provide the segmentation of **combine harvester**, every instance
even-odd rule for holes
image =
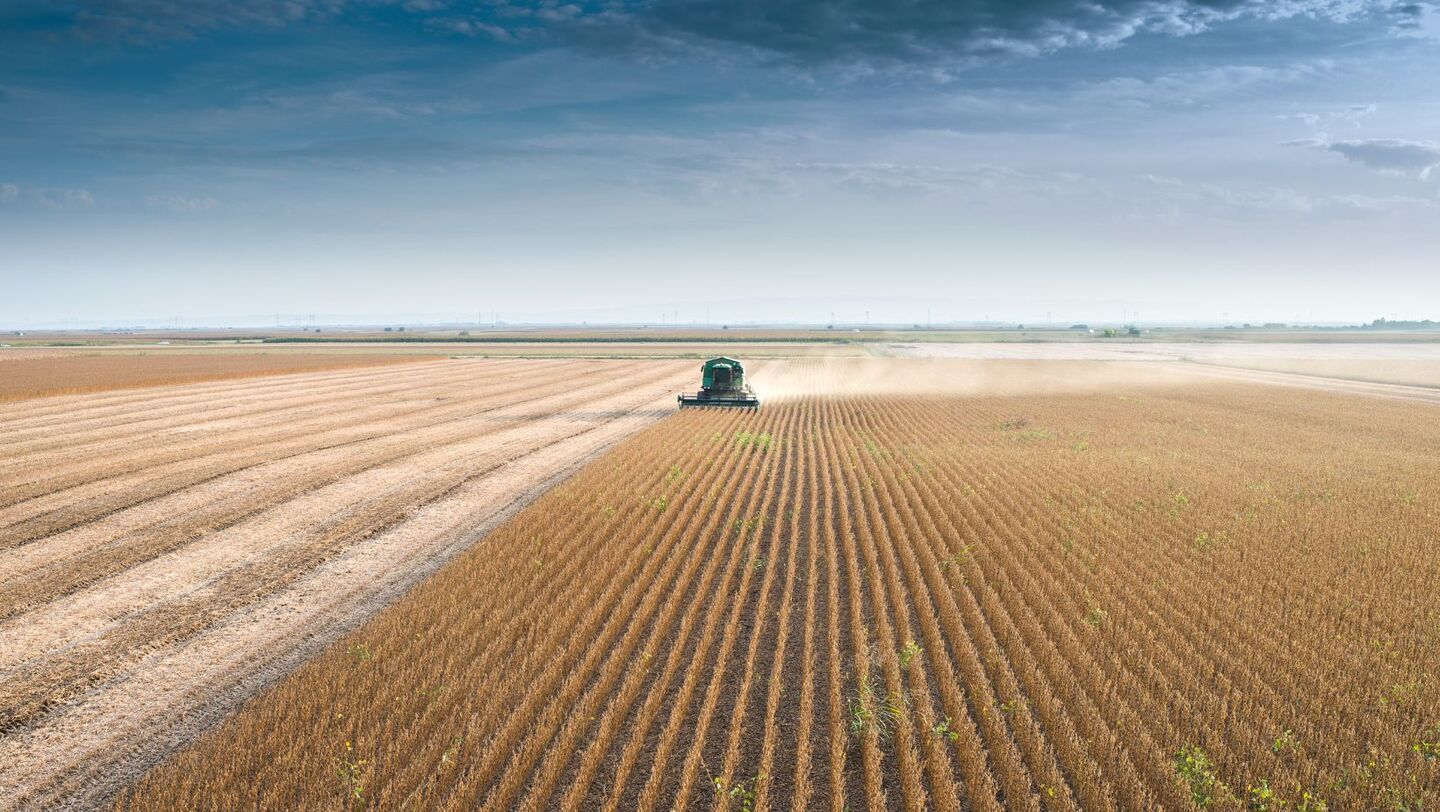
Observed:
[[[702,367],[702,389],[694,395],[681,394],[677,398],[680,408],[701,407],[758,408],[761,403],[745,379],[743,366],[738,360],[721,356],[706,361]]]

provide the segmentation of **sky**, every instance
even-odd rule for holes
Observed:
[[[255,323],[366,320],[829,322],[1012,321],[1348,321],[1440,315],[1440,3],[1364,0],[157,0],[0,0],[0,326]]]

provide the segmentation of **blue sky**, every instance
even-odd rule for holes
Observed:
[[[271,314],[437,318],[498,310],[504,319],[657,320],[662,311],[687,319],[861,320],[982,319],[1110,320],[1139,311],[1142,320],[1341,320],[1434,315],[1440,291],[1440,16],[1435,3],[1352,0],[965,0],[660,0],[575,3],[435,0],[85,0],[78,2],[5,1],[0,17],[0,324],[257,321]]]

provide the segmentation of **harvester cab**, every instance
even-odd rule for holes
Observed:
[[[702,389],[694,395],[681,394],[677,398],[680,408],[701,407],[759,408],[759,401],[746,379],[743,366],[737,359],[721,356],[706,361],[702,367]]]

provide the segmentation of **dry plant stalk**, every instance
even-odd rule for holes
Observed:
[[[1440,804],[1440,507],[1440,425],[1431,406],[1222,383],[1208,388],[999,397],[869,395],[787,400],[757,413],[686,411],[638,435],[537,502],[440,573],[148,777],[118,803],[122,809],[218,808],[651,809],[693,806],[731,809],[1304,808],[1356,809]]]

